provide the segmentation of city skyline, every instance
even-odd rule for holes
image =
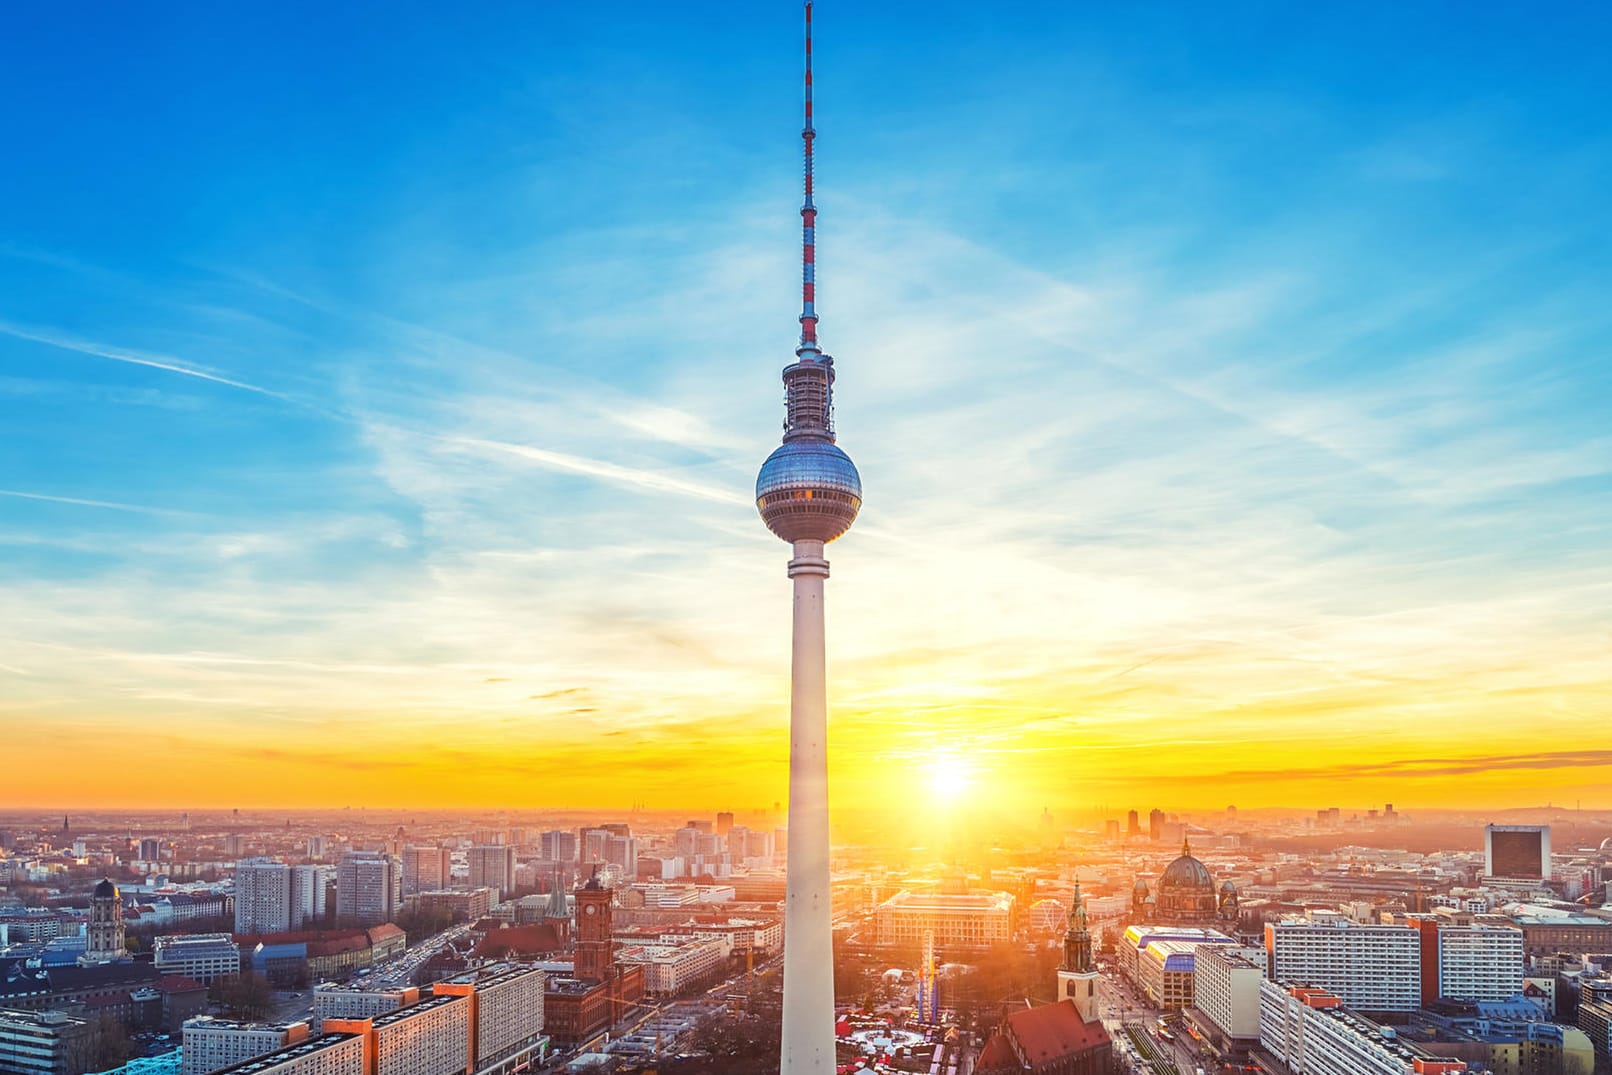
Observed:
[[[797,9],[784,4],[693,29],[662,8],[625,12],[606,28],[575,12],[472,13],[448,29],[407,13],[380,27],[339,12],[368,43],[355,57],[301,38],[297,16],[107,14],[82,43],[89,82],[61,83],[62,26],[9,16],[42,47],[0,70],[0,85],[56,90],[16,123],[38,156],[0,181],[0,619],[0,716],[17,756],[52,761],[13,774],[0,806],[402,806],[414,801],[509,807],[770,803],[786,797],[788,624],[777,614],[778,550],[751,514],[756,448],[776,441],[777,365],[794,343],[796,83]],[[1607,78],[1586,60],[1599,12],[1573,35],[1518,15],[1316,14],[1289,25],[1053,10],[1011,17],[955,6],[942,17],[842,11],[819,58],[829,175],[821,307],[845,366],[843,419],[871,484],[868,510],[834,557],[831,797],[835,810],[1242,807],[1612,804],[1612,754],[1584,738],[1612,689],[1606,364],[1605,143],[1593,137]],[[447,34],[440,66],[411,62],[426,30]],[[1480,55],[1490,84],[1462,81]]]

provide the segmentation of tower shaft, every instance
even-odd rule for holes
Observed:
[[[827,736],[824,584],[829,572],[822,541],[796,540],[789,571],[793,586],[791,733],[781,1075],[834,1075],[835,1057],[829,821],[827,787]]]

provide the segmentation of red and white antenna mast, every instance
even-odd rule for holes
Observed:
[[[820,353],[816,332],[817,315],[815,311],[815,227],[816,211],[813,195],[813,146],[815,135],[813,123],[812,34],[812,1],[805,0],[805,13],[804,124],[802,134],[804,149],[804,199],[801,211],[803,234],[802,312],[800,319],[802,330],[797,355],[803,361],[815,361]]]

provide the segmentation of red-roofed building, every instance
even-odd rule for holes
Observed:
[[[1115,1075],[1116,1065],[1110,1038],[1100,1021],[1085,1022],[1073,1000],[1065,1000],[1010,1013],[987,1041],[976,1065],[977,1075]]]
[[[162,996],[160,1023],[161,1029],[170,1032],[181,1031],[184,1020],[205,1013],[207,1009],[207,987],[191,978],[178,975],[165,975],[150,986]]]
[[[488,930],[473,950],[476,956],[492,959],[512,957],[527,959],[551,958],[564,952],[567,946],[564,939],[551,923]]]

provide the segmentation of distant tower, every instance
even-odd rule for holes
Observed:
[[[1064,943],[1064,956],[1061,968],[1057,971],[1059,1001],[1072,999],[1084,1022],[1091,1023],[1099,1020],[1100,1002],[1098,987],[1098,973],[1093,955],[1093,947],[1081,890],[1077,878],[1071,912]]]
[[[836,446],[832,420],[833,360],[818,347],[815,302],[815,205],[813,196],[812,3],[806,0],[805,19],[803,266],[801,329],[796,362],[785,368],[786,414],[782,444],[762,464],[756,486],[757,507],[768,528],[794,548],[787,572],[793,581],[793,622],[790,768],[781,1075],[832,1075],[836,1067],[833,991],[826,744],[827,730],[824,609],[824,581],[830,573],[823,546],[850,529],[863,500],[860,478],[849,457]]]
[[[90,919],[87,927],[86,946],[83,963],[102,963],[124,958],[126,954],[125,935],[120,894],[116,885],[107,878],[93,888],[90,903]]]
[[[577,914],[576,943],[574,958],[574,974],[579,979],[587,979],[604,982],[610,979],[614,961],[613,954],[614,948],[611,911],[612,891],[600,883],[596,873],[575,893]]]

